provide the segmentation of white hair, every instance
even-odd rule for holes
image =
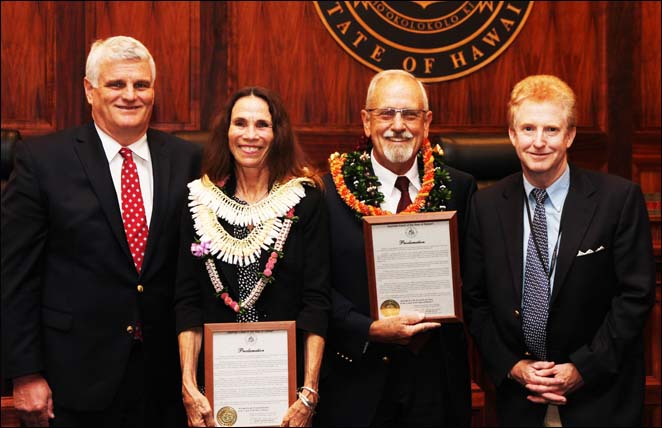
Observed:
[[[424,104],[423,109],[427,111],[429,107],[428,99],[426,91],[421,81],[418,80],[415,76],[408,72],[400,69],[392,69],[388,70],[385,70],[378,73],[372,78],[368,88],[366,99],[365,108],[368,108],[370,102],[374,97],[377,83],[383,79],[393,76],[399,76],[409,78],[415,81],[419,85]]]
[[[93,87],[97,88],[101,65],[107,61],[133,60],[148,61],[151,71],[151,83],[155,82],[156,74],[155,64],[152,56],[147,48],[139,41],[131,37],[125,36],[115,36],[105,39],[95,41],[92,45],[87,59],[85,72],[87,80],[91,83]]]

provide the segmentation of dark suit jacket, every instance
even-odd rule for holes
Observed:
[[[296,205],[294,214],[300,219],[293,224],[283,248],[284,257],[278,260],[273,275],[274,281],[268,284],[255,304],[259,321],[277,321],[296,320],[298,353],[297,358],[299,385],[303,385],[303,332],[310,332],[326,337],[330,306],[328,223],[326,208],[323,203],[320,189],[305,186],[306,196]],[[236,313],[215,296],[215,290],[206,271],[203,260],[195,258],[191,253],[190,248],[196,237],[190,212],[188,208],[183,214],[175,307],[178,332],[201,326],[205,323],[236,322]],[[239,301],[239,289],[237,267],[216,259],[217,270],[224,286],[228,287],[233,300]],[[258,271],[263,270],[270,253],[262,250]],[[204,384],[201,351],[198,367],[199,384]],[[221,225],[231,232],[231,226],[222,220]]]
[[[31,140],[17,146],[14,172],[2,195],[2,324],[3,376],[11,378],[41,371],[48,381],[56,404],[73,410],[88,411],[104,409],[110,404],[121,381],[134,341],[126,328],[142,318],[147,372],[145,380],[150,396],[158,400],[181,400],[180,376],[172,305],[179,225],[181,210],[186,201],[186,182],[199,174],[200,152],[198,147],[165,133],[151,129],[146,133],[152,160],[154,185],[153,209],[142,272],[137,274],[128,246],[107,159],[94,125],[90,124]],[[143,285],[144,293],[137,292],[137,284]]]
[[[389,368],[381,359],[394,353],[397,345],[370,343],[365,354],[363,352],[371,322],[362,223],[337,194],[331,176],[327,175],[325,179],[326,190],[325,195],[330,217],[332,278],[332,317],[326,348],[320,391],[321,395],[319,423],[326,426],[370,426],[382,395]],[[449,426],[469,426],[471,409],[470,378],[468,371],[467,346],[463,325],[448,323],[433,333],[436,340],[440,340],[444,356],[442,371],[444,379],[434,379],[444,391],[443,395],[446,405],[443,411]],[[453,193],[447,209],[458,211],[458,225],[461,238],[465,227],[464,214],[468,210],[471,197],[477,186],[472,176],[447,166],[452,179],[449,187]]]
[[[548,359],[557,363],[574,363],[586,384],[568,397],[568,404],[558,408],[563,425],[636,426],[641,423],[644,388],[644,369],[642,329],[654,300],[654,269],[649,224],[644,200],[638,186],[621,178],[571,167],[569,192],[565,201],[561,222],[562,233],[547,326]],[[504,425],[542,425],[546,406],[534,404],[526,400],[526,390],[506,376],[518,360],[527,358],[520,316],[523,264],[523,180],[520,172],[475,195],[466,240],[464,287],[465,315],[489,373],[497,386],[497,402],[499,415]],[[604,250],[578,257],[578,251],[596,250],[602,246]]]

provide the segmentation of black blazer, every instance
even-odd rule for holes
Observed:
[[[273,273],[274,281],[267,285],[255,305],[260,321],[277,321],[296,320],[298,353],[297,360],[299,383],[303,382],[303,332],[310,332],[326,337],[330,306],[328,223],[327,212],[322,200],[321,190],[305,185],[306,196],[295,206],[295,214],[299,219],[293,224],[282,251],[284,255],[277,263]],[[202,261],[191,254],[190,248],[196,237],[190,212],[187,208],[183,214],[181,226],[180,251],[175,306],[177,332],[201,326],[205,323],[236,322],[236,313],[215,296],[215,291]],[[215,259],[217,270],[223,284],[229,288],[232,299],[239,301],[239,289],[236,266]],[[269,256],[268,251],[262,251],[258,270],[263,270]],[[203,352],[201,352],[198,370],[200,384],[204,384],[201,368]],[[222,226],[231,231],[230,225],[222,221]]]
[[[558,407],[563,425],[614,426],[636,426],[641,424],[645,376],[644,369],[642,330],[654,300],[654,266],[648,217],[642,193],[637,185],[621,178],[570,167],[570,186],[561,219],[562,233],[547,326],[548,359],[557,363],[574,362],[583,378],[585,385],[568,396],[568,404]],[[524,357],[525,347],[520,317],[523,264],[523,180],[520,172],[475,195],[466,240],[464,287],[465,315],[488,372],[497,386],[497,409],[503,425],[542,426],[546,406],[534,404],[526,400],[527,390],[506,377],[513,365]],[[595,250],[605,248],[588,255],[578,256],[579,251]]]
[[[332,178],[328,174],[324,177],[326,188],[325,197],[330,217],[332,280],[332,317],[326,348],[320,392],[323,399],[320,404],[319,424],[326,426],[368,426],[372,421],[383,392],[383,388],[389,371],[382,358],[391,355],[397,345],[371,343],[363,354],[371,321],[362,222],[337,194]],[[447,323],[433,333],[441,343],[444,354],[443,369],[446,378],[436,380],[443,389],[446,406],[444,414],[449,426],[469,426],[471,409],[470,380],[468,369],[467,345],[463,325]],[[446,209],[458,211],[460,242],[465,228],[464,213],[468,211],[471,196],[476,188],[476,183],[472,176],[447,166],[452,179],[449,186],[453,196]]]
[[[148,129],[147,137],[152,160],[154,184],[153,210],[142,273],[136,272],[126,239],[117,198],[106,157],[94,124],[84,126],[33,139],[17,145],[14,171],[2,195],[2,330],[3,374],[7,379],[40,371],[44,374],[53,392],[53,399],[58,405],[75,410],[90,411],[105,409],[111,402],[122,378],[133,343],[127,327],[142,318],[146,361],[145,382],[154,398],[168,401],[181,396],[177,347],[172,306],[179,224],[182,208],[186,201],[186,182],[199,174],[200,152],[198,147],[163,132]],[[137,291],[138,283],[143,286],[143,293]]]

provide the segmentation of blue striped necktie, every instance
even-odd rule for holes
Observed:
[[[528,240],[523,293],[522,323],[526,347],[540,360],[546,360],[546,336],[549,302],[549,277],[547,273],[549,264],[547,227],[544,203],[548,195],[545,190],[536,188],[531,191],[536,202],[530,235]]]

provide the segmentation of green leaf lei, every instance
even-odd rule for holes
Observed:
[[[378,189],[381,183],[374,173],[370,159],[370,147],[364,151],[356,151],[347,153],[347,159],[342,168],[344,179],[348,189],[362,202],[368,205],[379,207],[384,200],[384,196]],[[434,162],[434,176],[435,184],[427,197],[425,205],[419,212],[434,212],[445,211],[447,202],[452,198],[452,192],[447,186],[452,180],[448,171],[445,167],[442,159],[444,154],[438,146],[432,150]],[[419,149],[417,156],[417,163],[419,175],[422,180],[424,164],[422,153]],[[358,218],[363,216],[357,213]]]

